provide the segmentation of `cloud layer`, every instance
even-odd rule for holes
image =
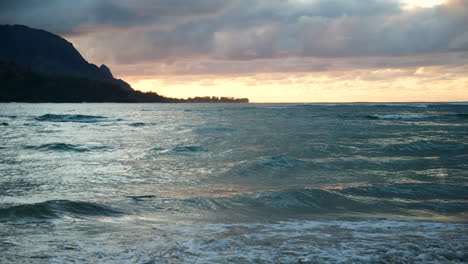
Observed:
[[[51,31],[64,36],[76,45],[85,58],[95,63],[107,63],[119,75],[134,79],[192,75],[245,76],[272,73],[315,73],[363,70],[374,71],[390,69],[409,71],[413,73],[420,67],[434,67],[438,69],[466,69],[468,64],[468,0],[447,0],[439,5],[423,8],[407,8],[398,0],[214,0],[92,0],[72,1],[50,0],[1,0],[0,5],[0,24],[23,24]],[[396,76],[383,74],[388,81]],[[407,3],[418,0],[403,0]]]
[[[0,23],[21,23],[46,29],[72,38],[81,37],[81,45],[94,51],[91,56],[106,60],[111,59],[118,63],[136,63],[155,60],[167,62],[197,58],[216,60],[250,60],[292,57],[321,57],[326,58],[368,56],[404,56],[437,52],[468,51],[468,2],[463,0],[452,0],[436,7],[405,10],[397,0],[294,0],[234,0],[230,1],[212,0],[142,0],[138,1],[124,0],[43,1],[25,0],[3,0],[0,4]]]

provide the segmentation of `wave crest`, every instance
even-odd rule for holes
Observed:
[[[422,141],[415,141],[410,143],[404,144],[396,144],[385,147],[381,150],[387,155],[394,156],[394,155],[421,156],[429,156],[433,155],[440,156],[444,154],[466,154],[467,145],[455,142],[444,142]]]
[[[80,201],[58,200],[52,200],[33,204],[24,204],[0,209],[0,219],[9,220],[16,220],[26,218],[51,219],[65,217],[63,216],[84,217],[117,216],[123,214],[123,213],[114,209],[101,205],[93,203]]]
[[[61,143],[47,143],[49,144],[45,144],[37,146],[29,146],[23,147],[26,149],[42,151],[51,152],[82,152],[95,151],[106,150],[109,148],[105,146],[94,146],[88,147],[80,145]]]
[[[95,122],[112,121],[108,119],[106,119],[108,118],[103,116],[83,115],[64,115],[50,114],[46,114],[35,118],[35,120],[39,121],[52,122],[74,122],[91,123]]]

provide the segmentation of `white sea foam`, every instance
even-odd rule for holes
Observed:
[[[348,263],[352,261],[365,263],[384,262],[397,262],[426,263],[444,261],[449,263],[466,260],[467,254],[462,251],[468,239],[462,234],[467,232],[466,225],[458,224],[382,220],[380,221],[287,221],[274,224],[239,224],[235,225],[215,224],[181,229],[175,228],[174,232],[181,232],[194,238],[182,242],[185,256],[196,256],[193,263],[215,263],[231,259],[234,263],[250,263],[254,262],[263,263],[273,262],[288,263],[298,263],[312,261],[323,263]],[[219,237],[215,240],[205,239],[204,237]],[[451,241],[446,241],[447,236],[451,237]],[[440,251],[434,255],[434,250]]]
[[[468,255],[464,249],[468,241],[467,235],[468,227],[464,224],[409,221],[380,220],[358,221],[307,221],[295,220],[272,223],[204,224],[197,223],[155,226],[146,232],[139,231],[139,237],[134,237],[129,233],[125,244],[121,240],[126,234],[116,233],[105,233],[91,240],[77,242],[69,245],[66,253],[57,253],[50,263],[77,262],[83,259],[97,263],[117,262],[122,263],[269,263],[415,263],[459,263],[467,260]],[[22,241],[8,241],[17,244]],[[35,236],[34,241],[42,238]],[[74,255],[69,252],[79,253]]]
[[[68,234],[60,233],[60,229],[55,231],[54,236],[33,232],[19,236],[6,237],[2,242],[4,247],[23,247],[29,249],[24,254],[25,259],[36,259],[38,263],[201,263],[353,263],[456,263],[465,262],[468,257],[465,248],[467,241],[467,226],[463,224],[384,220],[364,221],[286,221],[274,223],[205,224],[197,223],[175,224],[162,225],[138,221],[138,225],[134,225],[130,230],[111,231],[129,223],[124,220],[106,222],[102,229],[95,234],[84,231],[66,229]],[[9,263],[10,251],[6,251],[0,257],[0,263]]]

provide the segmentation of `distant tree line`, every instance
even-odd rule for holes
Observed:
[[[186,101],[190,103],[248,103],[250,99],[246,98],[242,98],[226,97],[208,96],[204,96],[202,97],[198,97],[188,98]]]

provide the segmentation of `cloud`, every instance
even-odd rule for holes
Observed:
[[[107,28],[124,28],[152,24],[159,24],[172,23],[175,21],[166,21],[170,18],[192,17],[199,17],[212,14],[217,13],[225,6],[225,2],[220,0],[199,0],[195,1],[187,0],[140,0],[136,1],[130,0],[91,0],[71,1],[49,0],[40,1],[34,0],[2,0],[0,3],[0,23],[23,24],[48,30],[58,34],[73,35],[82,33],[80,28],[106,25]]]
[[[378,67],[405,67],[409,64],[419,66],[439,64],[466,63],[466,59],[458,59],[453,56],[468,53],[468,2],[463,0],[451,0],[442,5],[426,8],[402,9],[399,1],[395,0],[240,0],[225,1],[221,0],[93,0],[71,1],[48,0],[44,1],[24,0],[1,0],[0,5],[0,23],[19,23],[41,28],[64,35],[76,45],[86,58],[94,62],[115,65],[151,65],[154,70],[175,74],[200,73],[244,73],[254,71],[268,72],[289,71],[321,71],[357,67],[367,68]]]

